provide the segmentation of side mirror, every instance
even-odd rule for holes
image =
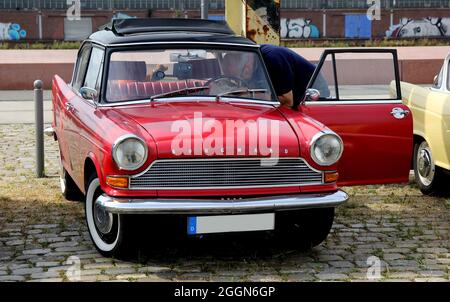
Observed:
[[[89,100],[96,101],[98,96],[98,92],[94,89],[87,87],[83,87],[80,89],[80,93],[83,98]]]
[[[433,80],[433,84],[435,87],[438,86],[438,79],[439,75],[435,75],[434,79]]]
[[[318,101],[320,98],[320,94],[319,90],[311,88],[310,88],[306,90],[305,96],[302,102],[303,103],[305,103],[307,101]]]

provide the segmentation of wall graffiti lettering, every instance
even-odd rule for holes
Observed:
[[[0,41],[3,40],[7,40],[14,41],[26,38],[27,34],[26,30],[22,29],[20,25],[16,23],[0,23]]]
[[[429,18],[417,19],[402,18],[399,24],[394,25],[389,28],[386,32],[386,36],[395,38],[408,37],[410,38],[415,37],[445,37],[450,36],[450,18],[445,18],[427,17]]]
[[[317,26],[312,23],[310,19],[300,18],[291,19],[281,18],[281,38],[295,38],[299,39],[304,38],[320,38],[320,32]]]

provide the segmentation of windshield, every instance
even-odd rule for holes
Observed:
[[[106,101],[111,102],[118,102],[149,99],[168,98],[187,96],[197,96],[228,97],[269,101],[276,101],[260,58],[257,52],[251,51],[241,51],[213,49],[168,49],[161,50],[118,51],[111,53],[106,91]]]

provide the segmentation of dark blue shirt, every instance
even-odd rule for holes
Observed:
[[[265,44],[260,47],[263,58],[276,93],[279,96],[287,93],[292,90],[294,99],[294,107],[298,106],[300,100],[304,94],[310,79],[312,76],[316,66],[308,61],[304,58],[288,48]]]

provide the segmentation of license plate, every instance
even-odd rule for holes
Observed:
[[[188,217],[188,234],[191,235],[201,234],[233,232],[256,231],[273,230],[275,222],[275,213],[268,213],[266,214],[236,215],[210,216],[192,216]]]

